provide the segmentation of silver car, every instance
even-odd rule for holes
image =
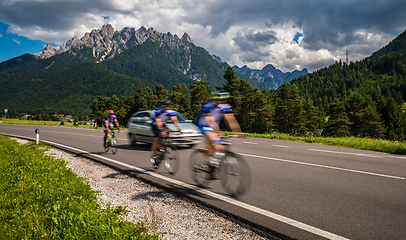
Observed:
[[[130,140],[131,145],[136,145],[137,142],[152,143],[154,135],[152,131],[151,123],[154,116],[154,111],[142,111],[133,114],[129,119],[127,123],[129,142]],[[178,119],[182,134],[172,134],[172,143],[178,145],[183,144],[187,144],[191,146],[195,145],[201,142],[202,138],[202,134],[195,124],[193,124],[191,120],[187,120],[184,116],[177,112],[176,113],[177,119]],[[168,119],[167,125],[170,130],[177,130],[173,123],[171,119]]]

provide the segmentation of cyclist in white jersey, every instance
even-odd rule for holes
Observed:
[[[161,101],[161,107],[155,109],[154,114],[151,125],[154,136],[152,149],[153,151],[153,156],[151,160],[155,167],[156,165],[157,167],[156,162],[157,154],[159,143],[160,137],[159,139],[159,134],[166,129],[167,129],[166,123],[169,118],[171,119],[179,131],[180,132],[181,132],[179,124],[179,122],[176,116],[176,112],[172,109],[169,107],[172,105],[172,101],[169,99],[165,99]]]

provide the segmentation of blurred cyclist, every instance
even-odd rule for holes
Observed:
[[[113,110],[108,110],[108,112],[104,117],[103,124],[102,122],[104,133],[104,139],[103,146],[105,146],[106,142],[107,135],[109,130],[114,128],[114,124],[116,125],[119,130],[121,130],[121,129],[117,120],[117,119],[116,115],[115,115]]]
[[[204,135],[209,139],[208,146],[206,154],[210,157],[210,164],[215,167],[219,165],[219,159],[213,157],[214,154],[217,153],[221,154],[224,150],[224,146],[222,145],[222,141],[219,135],[220,130],[219,125],[222,118],[224,117],[225,122],[229,129],[241,136],[241,130],[238,122],[235,118],[232,108],[227,102],[229,97],[229,93],[224,91],[216,91],[211,93],[211,100],[208,102],[203,104],[200,110],[196,119],[195,123]]]
[[[160,139],[160,135],[164,130],[169,128],[165,125],[169,117],[173,122],[178,130],[181,131],[180,129],[179,122],[176,115],[176,112],[172,109],[169,107],[174,103],[169,99],[165,99],[161,101],[161,107],[157,108],[154,112],[154,116],[152,120],[152,129],[154,136],[152,149],[153,151],[153,155],[151,159],[152,164],[156,167],[158,166],[159,162],[156,161],[157,157],[158,148]]]

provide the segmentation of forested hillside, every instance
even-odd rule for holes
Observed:
[[[396,53],[406,53],[406,30],[387,45],[381,49],[371,55],[373,56],[369,57],[374,60],[378,59],[381,56],[383,56]]]
[[[338,62],[320,70],[293,80],[292,83],[298,86],[301,96],[312,99],[316,106],[323,106],[325,110],[328,110],[328,105],[336,98],[342,99],[350,95],[355,91],[359,92],[364,96],[370,95],[374,101],[379,95],[396,97],[398,93],[406,97],[406,54],[398,53],[379,57],[376,61],[369,58],[347,65],[344,63]]]
[[[364,96],[370,95],[374,101],[380,96],[390,96],[394,98],[398,95],[406,96],[406,31],[405,31],[383,48],[372,54],[372,56],[356,62],[352,62],[348,65],[340,61],[327,67],[293,80],[292,82],[298,86],[301,96],[312,99],[316,106],[323,106],[325,110],[328,110],[328,105],[336,98],[342,99],[350,95],[355,91],[360,93]]]

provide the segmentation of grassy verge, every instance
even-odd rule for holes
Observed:
[[[92,125],[79,125],[79,124],[75,126],[73,123],[65,122],[64,121],[64,125],[60,125],[61,121],[50,121],[30,120],[10,119],[8,119],[4,120],[3,118],[2,124],[6,124],[23,125],[35,125],[52,126],[67,127],[86,128],[94,129],[94,126]],[[122,128],[123,130],[127,130],[127,128]],[[101,129],[100,126],[99,129]]]
[[[385,140],[350,137],[298,137],[285,134],[278,133],[274,134],[261,134],[249,133],[245,135],[249,137],[262,138],[284,140],[302,142],[323,144],[326,145],[339,146],[351,148],[367,150],[385,152],[389,153],[406,155],[406,143],[402,142]]]
[[[27,125],[35,125],[54,126],[69,127],[88,128],[94,128],[93,125],[79,125],[75,126],[73,123],[65,122],[64,121],[64,125],[60,125],[61,123],[61,121],[47,121],[33,120],[29,120],[11,119],[7,119],[5,120],[3,119],[2,123],[5,124]]]
[[[148,230],[145,224],[135,224],[121,220],[120,216],[126,213],[125,207],[103,208],[97,203],[96,194],[84,180],[65,168],[65,161],[57,160],[43,154],[47,146],[42,144],[38,146],[31,143],[23,145],[0,135],[0,239],[35,239],[39,238],[56,239],[158,239],[158,237],[146,234]]]

